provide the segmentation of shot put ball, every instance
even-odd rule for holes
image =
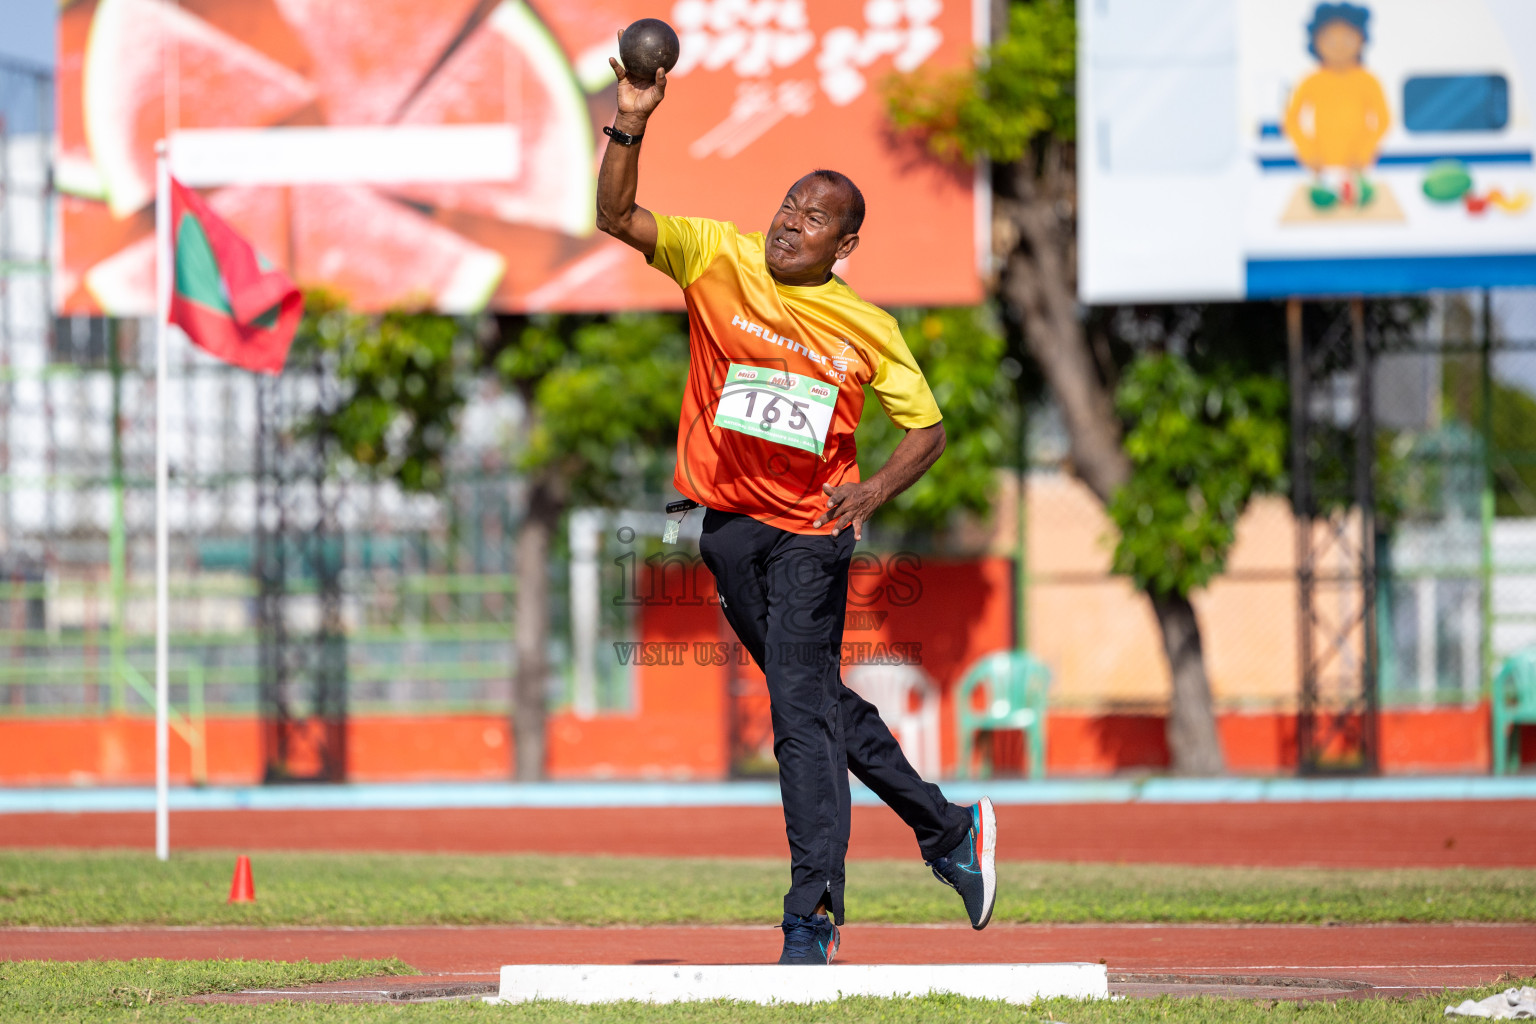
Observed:
[[[658,67],[669,71],[677,64],[680,48],[678,36],[670,25],[658,19],[644,18],[634,22],[622,33],[619,45],[621,62],[627,75],[636,82],[649,83],[654,81]]]

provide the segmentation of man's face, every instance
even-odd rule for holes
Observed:
[[[1346,21],[1334,20],[1317,31],[1315,46],[1324,67],[1335,70],[1346,70],[1359,64],[1364,41],[1361,32]]]
[[[779,283],[793,285],[820,284],[827,280],[836,261],[847,257],[857,247],[858,235],[842,233],[843,216],[850,198],[844,189],[821,178],[808,176],[799,180],[789,191],[771,223],[765,238],[765,259],[770,272]]]

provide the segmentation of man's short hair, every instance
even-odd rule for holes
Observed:
[[[849,201],[843,212],[840,233],[844,235],[856,234],[861,228],[866,212],[865,200],[862,193],[850,178],[841,172],[829,169],[815,169],[807,177],[820,179],[845,191]]]

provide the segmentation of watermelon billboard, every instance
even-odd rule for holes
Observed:
[[[734,220],[749,232],[765,228],[789,183],[816,166],[840,169],[861,185],[870,205],[860,250],[839,272],[868,299],[885,304],[963,304],[980,298],[979,258],[987,249],[987,197],[971,176],[933,164],[889,135],[880,82],[892,73],[960,68],[973,54],[986,5],[967,0],[683,0],[661,5],[618,0],[69,0],[60,9],[56,163],[59,241],[54,303],[61,314],[151,315],[154,308],[154,163],[156,142],[169,137],[174,172],[191,142],[248,146],[253,156],[282,150],[278,176],[252,185],[227,176],[200,189],[212,209],[304,287],[327,288],[361,310],[420,305],[451,312],[594,311],[680,307],[676,286],[615,240],[594,231],[595,178],[614,104],[615,33],[640,16],[664,17],[678,30],[683,47],[663,107],[647,129],[639,202],[658,212]],[[412,174],[478,133],[504,141],[495,173]],[[377,174],[349,181],[350,167],[371,162]]]

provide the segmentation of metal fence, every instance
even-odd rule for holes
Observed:
[[[1433,294],[1413,332],[1373,351],[1376,676],[1378,703],[1384,709],[1472,706],[1485,699],[1492,674],[1513,651],[1536,643],[1536,289]],[[1128,582],[1108,571],[1114,531],[1099,507],[1071,475],[1064,431],[1048,407],[1032,417],[1028,580],[1029,644],[1055,671],[1053,702],[1062,708],[1158,715],[1166,706],[1168,687],[1156,625]],[[1295,518],[1284,495],[1256,500],[1245,518],[1226,573],[1196,595],[1208,671],[1219,706],[1229,710],[1297,710],[1300,604]],[[1340,623],[1359,613],[1359,578],[1317,598]],[[1323,378],[1314,399],[1334,403],[1349,399],[1350,382]],[[1351,532],[1360,529],[1345,495],[1338,522]],[[1359,648],[1359,623],[1345,653]]]
[[[0,416],[0,525],[0,715],[146,713],[153,662],[153,456],[154,376],[142,323],[64,320],[48,330],[0,335],[15,395]],[[357,712],[508,711],[513,671],[512,611],[516,590],[512,544],[522,503],[521,484],[509,468],[512,436],[521,417],[515,400],[488,384],[472,398],[442,492],[415,496],[337,465],[343,627],[346,637],[349,707]],[[167,408],[170,449],[172,701],[180,709],[246,714],[257,708],[257,582],[254,572],[256,381],[186,348],[174,352]],[[556,612],[550,642],[550,700],[557,707],[574,699],[573,660],[570,655],[567,566],[552,565],[548,586]],[[288,571],[288,615],[299,627],[320,614],[314,569],[295,536]],[[628,706],[627,675],[612,657],[590,663],[594,708]],[[602,601],[593,634],[600,652],[628,634],[629,620]],[[599,534],[599,585],[603,594],[619,589],[613,529]]]
[[[1536,289],[1435,296],[1421,345],[1379,354],[1376,388],[1382,438],[1378,459],[1379,496],[1386,529],[1380,545],[1383,573],[1377,612],[1382,637],[1380,688],[1385,706],[1473,704],[1485,697],[1490,677],[1504,657],[1536,641]]]

